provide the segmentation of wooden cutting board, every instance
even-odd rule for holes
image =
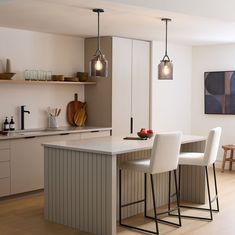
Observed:
[[[84,126],[87,116],[86,115],[86,103],[83,103],[83,107],[75,113],[74,117],[74,121],[75,125],[80,127],[83,126]]]
[[[67,106],[67,121],[68,121],[70,125],[76,126],[75,121],[74,123],[74,119],[75,113],[83,107],[83,103],[79,101],[78,100],[78,96],[76,92],[74,95],[74,101],[69,102]]]

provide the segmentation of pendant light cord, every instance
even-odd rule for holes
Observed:
[[[166,31],[165,44],[165,56],[167,56],[167,31],[168,21],[166,18]]]
[[[166,26],[165,29],[166,27],[165,36],[165,54],[162,60],[163,61],[170,61],[169,56],[167,54],[167,48],[168,50],[167,46],[168,34],[168,21],[171,21],[171,19],[167,18],[162,18],[161,20],[165,22]]]
[[[101,47],[100,38],[100,13],[103,13],[104,11],[103,9],[97,8],[98,9],[93,9],[93,12],[97,13],[98,19],[98,26],[97,24],[98,28],[97,26],[98,30],[97,45],[97,49],[95,55],[102,55],[100,48]]]
[[[98,51],[100,51],[100,12],[99,11],[97,12],[98,16]]]

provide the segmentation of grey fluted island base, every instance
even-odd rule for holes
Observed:
[[[118,217],[117,207],[118,205],[118,166],[119,162],[127,159],[136,159],[149,157],[153,139],[144,141],[138,140],[124,140],[120,137],[102,137],[84,140],[64,141],[52,143],[44,144],[45,158],[45,218],[50,221],[61,224],[84,231],[99,235],[116,235],[116,221]],[[183,167],[182,176],[182,180],[181,195],[184,200],[189,200],[198,203],[204,203],[205,199],[205,176],[201,167]],[[144,194],[143,177],[140,173],[128,172],[123,171],[123,203],[132,201],[142,199]],[[198,136],[183,136],[181,149],[185,151],[203,151],[205,144],[205,138]],[[167,174],[159,174],[155,182],[158,192],[158,205],[163,205],[167,203],[168,191],[168,178]],[[123,209],[123,216],[128,217],[143,212],[143,205],[135,205],[128,208]],[[152,200],[149,193],[148,201]],[[151,203],[148,203],[150,209]]]

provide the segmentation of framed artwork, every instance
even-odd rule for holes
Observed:
[[[204,75],[205,99],[205,114],[235,114],[235,71],[219,71],[217,72],[205,72]]]

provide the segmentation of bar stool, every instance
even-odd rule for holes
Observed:
[[[185,215],[180,215],[183,217],[197,219],[202,219],[210,221],[214,220],[213,219],[212,211],[220,212],[219,211],[219,207],[218,194],[216,177],[215,166],[215,162],[216,160],[219,147],[220,138],[221,134],[221,127],[218,127],[211,130],[210,130],[206,144],[204,153],[192,152],[185,152],[180,154],[179,159],[179,181],[180,179],[181,165],[191,165],[200,166],[204,167],[206,175],[206,179],[208,195],[209,204],[209,208],[201,208],[197,207],[187,206],[180,204],[180,208],[198,209],[200,210],[209,211],[210,217],[204,217]],[[213,166],[214,185],[215,187],[215,197],[211,200],[209,181],[208,172],[208,166],[211,165]],[[216,209],[212,209],[212,204],[216,199],[216,205],[217,205]],[[179,188],[180,186],[180,181],[179,183]]]
[[[139,230],[139,231],[152,233],[155,234],[159,234],[158,222],[161,222],[176,226],[181,226],[181,221],[179,204],[178,189],[177,184],[176,171],[178,164],[178,160],[181,142],[181,132],[174,132],[170,133],[158,134],[155,136],[150,159],[125,161],[120,164],[119,168],[119,224],[126,227]],[[163,220],[158,218],[158,215],[163,214],[169,213],[169,211],[164,212],[157,214],[157,209],[154,187],[153,179],[153,175],[160,173],[167,172],[171,173],[171,171],[174,171],[175,182],[176,194],[177,206],[174,210],[178,211],[177,215],[179,223],[175,223]],[[126,204],[122,205],[122,191],[121,187],[122,179],[122,170],[131,170],[140,172],[144,173],[144,199]],[[147,230],[130,225],[122,223],[122,208],[128,206],[141,202],[144,202],[144,213],[145,217],[150,218],[155,220],[156,231]],[[147,204],[147,195],[146,188],[147,174],[150,174],[150,178],[152,195],[153,201],[154,217],[147,216],[147,210],[146,212]]]
[[[223,145],[222,147],[224,151],[224,153],[222,165],[221,172],[224,172],[225,162],[228,161],[229,161],[229,171],[233,170],[232,169],[232,163],[235,162],[235,159],[233,159],[233,154],[235,149],[235,145]],[[228,151],[230,151],[230,155],[228,158],[227,155]]]

